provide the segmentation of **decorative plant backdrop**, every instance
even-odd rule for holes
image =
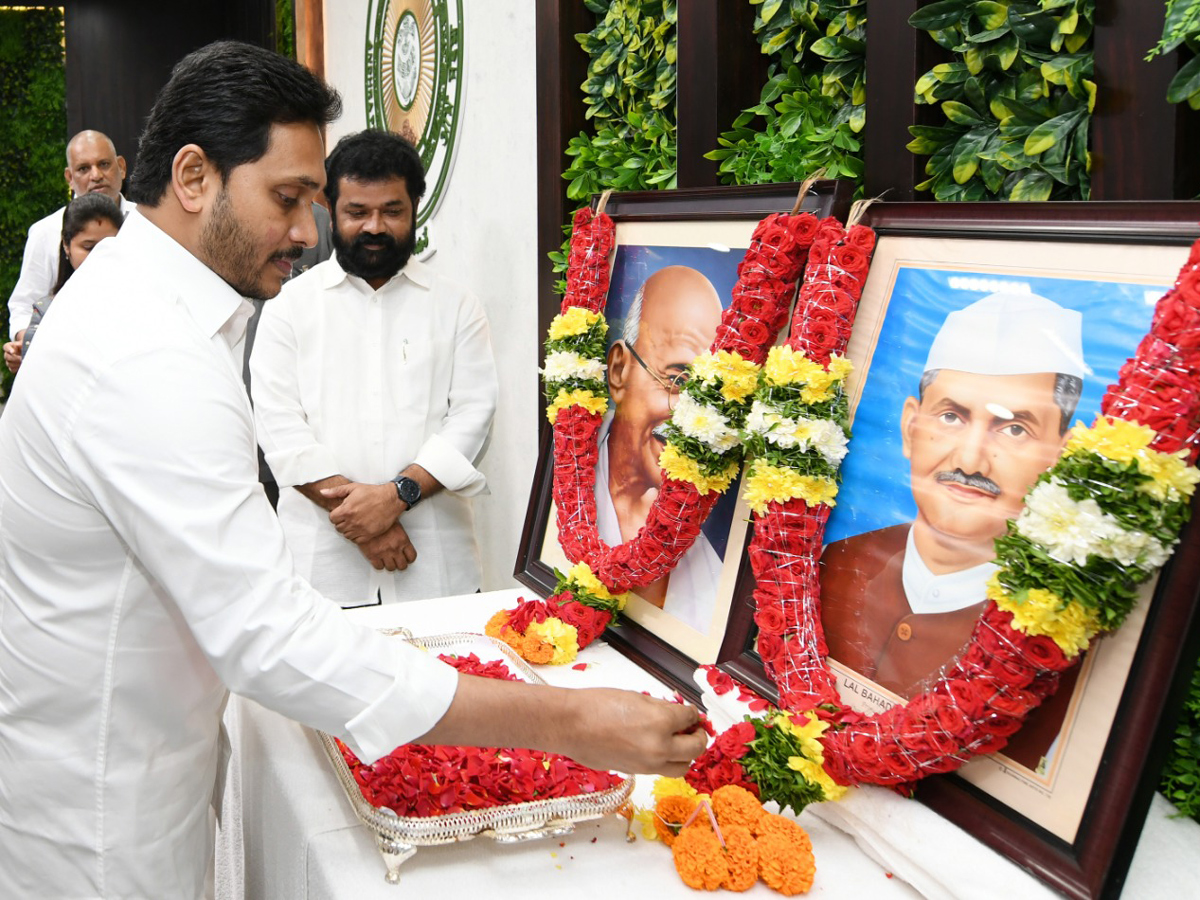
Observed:
[[[595,29],[575,37],[591,58],[587,79],[582,86],[587,119],[593,122],[595,133],[582,132],[570,140],[565,152],[570,161],[562,177],[568,180],[567,197],[578,202],[606,189],[626,191],[676,187],[676,43],[677,1],[671,0],[584,0],[586,7],[598,16]],[[566,272],[571,225],[562,227],[566,238],[560,250],[549,254],[557,274]],[[556,292],[565,293],[565,280],[558,280]]]
[[[865,122],[865,93],[866,1],[858,0],[748,0],[758,8],[753,29],[763,52],[771,57],[769,76],[757,105],[742,112],[719,140],[719,148],[704,155],[719,162],[720,181],[731,185],[801,181],[823,167],[827,178],[846,178],[861,183],[864,170],[862,154]]]
[[[917,103],[939,105],[947,120],[943,125],[910,127],[914,140],[907,146],[913,153],[931,156],[925,167],[929,178],[917,187],[931,192],[936,200],[1076,200],[1089,198],[1088,132],[1096,94],[1091,43],[1095,0],[1007,0],[1003,2],[944,0],[921,7],[908,21],[955,56],[924,74],[916,84]]]
[[[276,52],[295,60],[296,56],[295,35],[295,19],[294,0],[276,0]]]
[[[1187,102],[1192,110],[1200,110],[1200,0],[1167,0],[1162,40],[1147,56],[1148,61],[1158,55],[1169,53],[1182,46],[1187,48],[1194,56],[1182,66],[1168,87],[1167,100],[1171,103]]]
[[[8,338],[7,300],[17,281],[29,225],[68,201],[69,195],[62,173],[65,167],[66,124],[63,14],[61,8],[0,9],[0,107],[5,110],[6,125],[0,132],[0,332]],[[3,396],[7,398],[13,375],[1,364]]]

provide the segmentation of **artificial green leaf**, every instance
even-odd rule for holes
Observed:
[[[944,0],[923,6],[910,16],[908,20],[909,25],[920,30],[931,31],[948,28],[959,23],[962,19],[968,5],[967,0]]]
[[[1079,110],[1057,116],[1038,125],[1026,139],[1023,149],[1026,155],[1035,156],[1042,153],[1064,138],[1077,125],[1082,114]]]
[[[1200,92],[1200,56],[1195,56],[1182,66],[1169,85],[1167,95],[1167,101],[1171,103],[1177,103],[1189,100]]]
[[[973,126],[982,124],[983,120],[969,105],[956,101],[947,101],[942,104],[942,109],[950,121],[962,125]]]
[[[1009,196],[1010,201],[1043,201],[1050,198],[1055,181],[1047,174],[1039,171],[1033,171],[1023,177],[1014,186]]]
[[[954,181],[960,184],[965,183],[973,177],[978,169],[980,161],[978,154],[991,135],[993,129],[987,128],[975,128],[963,135],[958,141],[953,151],[953,166],[952,173]]]
[[[1007,23],[1008,7],[1004,4],[987,0],[982,0],[973,4],[972,9],[975,16],[980,21],[984,28],[989,30],[999,28]]]

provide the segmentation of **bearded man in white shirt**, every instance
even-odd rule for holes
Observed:
[[[486,318],[478,301],[461,286],[414,258],[416,208],[426,187],[418,152],[399,135],[369,130],[343,137],[326,162],[326,192],[333,214],[334,257],[293,280],[263,311],[250,361],[252,391],[259,437],[268,465],[282,489],[278,511],[299,571],[322,593],[348,607],[475,592],[481,585],[481,566],[469,498],[485,490],[485,477],[476,467],[487,439],[497,400],[497,381]]]
[[[5,363],[15,373],[20,365],[24,333],[30,322],[34,304],[50,296],[57,281],[64,206],[34,223],[29,229],[20,275],[8,302],[10,340],[3,348]],[[123,214],[128,214],[136,205],[121,195],[121,187],[126,175],[125,159],[118,154],[111,139],[98,131],[86,130],[78,133],[67,144],[64,177],[76,197],[95,192],[103,193],[119,205]]]
[[[38,391],[17,391],[0,420],[0,897],[201,897],[211,854],[210,802],[217,779],[219,722],[229,688],[304,723],[338,735],[367,762],[406,742],[532,747],[565,753],[587,765],[680,775],[705,745],[695,710],[625,691],[572,691],[461,675],[430,655],[353,623],[295,573],[279,524],[258,483],[252,415],[240,376],[241,338],[252,298],[275,296],[302,247],[317,241],[311,206],[324,181],[322,129],[341,109],[337,94],[297,63],[250,45],[224,41],[198,50],[177,64],[146,122],[130,193],[141,203],[116,238],[105,241],[57,296],[27,365]]]

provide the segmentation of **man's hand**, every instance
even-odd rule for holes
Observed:
[[[417,553],[401,524],[397,522],[382,534],[368,541],[358,544],[359,549],[376,570],[401,571],[416,560]]]
[[[700,721],[695,707],[658,700],[637,693],[611,689],[568,689],[460,675],[454,700],[444,717],[426,734],[417,739],[416,743],[535,748],[567,755],[581,763],[597,769],[613,769],[627,773],[680,776],[686,772],[689,762],[705,750],[707,736],[700,728],[688,734]]]
[[[610,689],[576,690],[581,710],[586,712],[583,722],[567,736],[568,746],[561,752],[582,764],[597,769],[614,769],[622,772],[643,774],[654,773],[677,777],[685,773],[691,760],[704,753],[708,736],[701,728],[686,734],[700,722],[697,710],[691,706],[654,699],[639,693]]]
[[[343,536],[359,544],[379,536],[395,523],[407,506],[399,499],[394,483],[386,482],[378,485],[351,483],[322,490],[322,495],[338,504],[330,512],[330,521]]]
[[[20,366],[22,359],[22,343],[19,339],[4,343],[3,350],[4,362],[11,372],[16,373]]]

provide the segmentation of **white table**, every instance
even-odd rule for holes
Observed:
[[[656,841],[625,842],[624,822],[614,817],[580,825],[570,837],[503,846],[484,838],[443,847],[422,848],[402,866],[400,886],[385,884],[383,861],[369,832],[358,822],[314,733],[251,702],[234,696],[225,715],[235,752],[227,783],[217,858],[218,900],[353,898],[388,900],[446,894],[527,900],[559,894],[573,898],[695,897],[675,873],[669,851]],[[998,885],[1023,898],[1053,896],[1039,882],[924,807],[881,790],[852,792],[849,803],[811,807],[798,818],[812,837],[818,873],[810,896],[892,898],[997,896]],[[1187,896],[1200,858],[1200,825],[1166,818],[1158,806],[1152,812],[1127,885],[1127,897]],[[493,611],[513,606],[519,590],[355,610],[349,614],[371,627],[405,626],[421,637],[459,631],[480,632]],[[616,686],[668,697],[672,692],[611,648],[597,643],[579,655],[589,668],[543,667],[538,671],[547,682],[569,687]],[[639,778],[633,800],[640,806],[650,806],[651,775]],[[760,883],[747,896],[778,896]],[[921,894],[895,874],[921,885]],[[857,829],[855,838],[838,828]]]

